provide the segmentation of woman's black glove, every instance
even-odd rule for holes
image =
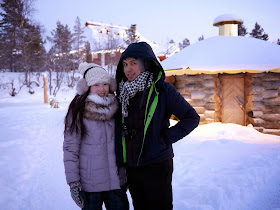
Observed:
[[[85,194],[79,181],[74,181],[76,182],[72,182],[69,184],[70,188],[71,195],[76,204],[81,208],[85,207],[84,206]]]

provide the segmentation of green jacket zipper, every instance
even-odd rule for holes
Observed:
[[[141,150],[138,158],[137,165],[138,167],[140,159],[143,150],[146,133],[152,119],[156,108],[157,106],[158,100],[158,96],[159,94],[156,89],[155,85],[161,77],[162,73],[163,72],[159,72],[159,73],[158,77],[156,81],[152,83],[151,89],[150,89],[147,101],[145,114],[144,127],[144,133]],[[150,98],[152,94],[154,90],[156,94],[152,103],[149,109],[148,116],[147,114],[148,106],[150,99]]]

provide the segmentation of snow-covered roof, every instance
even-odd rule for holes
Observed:
[[[221,15],[215,18],[213,25],[216,26],[220,25],[219,24],[223,22],[223,23],[228,22],[234,22],[242,24],[243,22],[243,20],[237,16],[232,14],[225,14]]]
[[[185,48],[178,53],[168,58],[161,63],[167,75],[175,75],[205,73],[215,74],[216,73],[238,73],[245,72],[260,73],[265,71],[280,72],[280,46],[276,44],[250,37],[246,37],[240,36],[236,37],[228,36],[217,36],[201,41],[200,41]]]
[[[97,22],[91,21],[87,21],[86,24],[86,26],[89,25],[101,27],[113,28],[120,29],[128,30],[130,28],[126,27],[120,26],[108,24]]]
[[[114,41],[110,41],[112,42],[110,43],[115,45],[110,47],[114,49],[120,48],[118,49],[125,49],[128,45],[124,42],[127,38],[127,31],[131,28],[127,27],[119,26],[101,23],[91,21],[87,21],[85,30],[85,34],[87,38],[91,44],[91,50],[95,51],[99,51],[102,49],[108,49],[108,38],[109,38]],[[152,48],[153,50],[156,55],[160,55],[167,51],[167,49],[165,49],[160,45],[145,38],[141,33],[136,30],[136,35],[139,36],[139,41],[143,41],[148,43]]]

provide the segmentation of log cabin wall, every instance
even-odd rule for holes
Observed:
[[[271,72],[267,73],[262,73],[256,74],[246,73],[244,78],[244,92],[245,98],[244,102],[245,120],[245,125],[252,124],[255,129],[263,133],[269,134],[280,135],[280,74]],[[222,93],[221,74],[216,74],[212,75],[208,74],[199,74],[195,75],[185,75],[175,76],[175,80],[174,84],[177,89],[188,102],[194,107],[201,118],[200,125],[215,122],[222,122],[222,116],[221,112],[222,102]]]
[[[175,76],[175,81],[174,85],[176,88],[182,95],[195,109],[201,118],[200,125],[209,123],[214,122],[220,122],[219,109],[219,103],[214,103],[220,100],[219,93],[219,80],[217,75],[198,74],[196,75],[185,75]]]
[[[246,109],[247,113],[247,121],[253,125],[255,129],[263,133],[278,135],[280,135],[280,73],[275,73],[270,72],[268,73],[252,74],[248,76],[248,86],[251,82],[251,86],[248,90]]]

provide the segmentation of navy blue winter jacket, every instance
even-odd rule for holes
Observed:
[[[151,117],[151,121],[142,126],[147,128],[146,134],[143,140],[142,151],[139,158],[138,166],[149,165],[147,164],[155,163],[170,158],[174,157],[172,146],[172,144],[186,136],[198,126],[200,118],[193,107],[185,100],[172,84],[165,82],[165,75],[161,65],[157,60],[150,46],[144,42],[130,44],[121,57],[117,68],[116,77],[118,87],[117,88],[117,98],[119,95],[119,84],[122,79],[126,80],[125,73],[124,75],[122,60],[128,57],[140,58],[142,59],[151,61],[148,70],[153,73],[154,87],[156,88],[151,91],[150,99],[143,104],[148,106],[147,118]],[[115,144],[117,160],[117,165],[121,167],[124,163],[124,157],[125,149],[122,140],[122,118],[121,109],[120,107],[115,117],[115,138],[116,142]],[[169,127],[169,120],[172,114],[176,116],[180,121],[175,126]],[[154,112],[151,110],[152,104],[155,100],[158,100]],[[151,88],[147,90],[150,91]]]

